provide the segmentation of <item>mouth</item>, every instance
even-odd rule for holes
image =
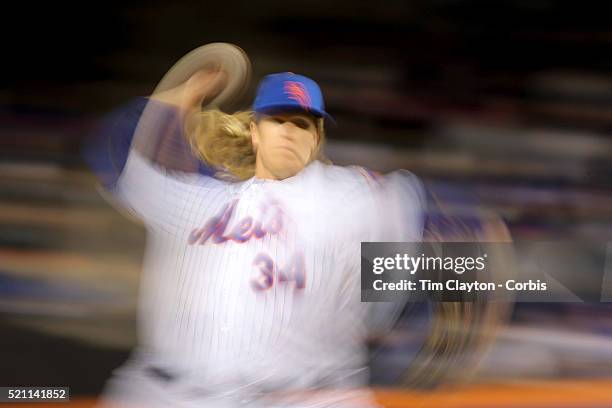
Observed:
[[[288,151],[298,158],[300,158],[299,157],[297,153],[292,147],[286,146],[278,146],[278,150],[279,149],[283,150]]]

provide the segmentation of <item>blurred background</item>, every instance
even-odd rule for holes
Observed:
[[[114,369],[124,361],[136,340],[135,307],[145,234],[143,228],[127,220],[98,194],[94,177],[85,166],[78,150],[100,115],[137,96],[148,95],[175,61],[198,45],[219,41],[236,43],[246,51],[253,63],[253,85],[235,108],[248,108],[257,81],[270,72],[293,71],[318,80],[339,126],[328,128],[328,154],[336,164],[360,164],[382,172],[401,167],[412,171],[455,212],[474,205],[500,213],[516,240],[556,240],[609,242],[612,235],[612,24],[602,3],[510,0],[321,1],[196,2],[185,1],[13,4],[0,29],[4,39],[0,103],[0,357],[0,385],[70,385],[73,396],[92,400]],[[429,326],[425,317],[400,321],[389,343],[378,347],[372,363],[372,383],[386,391],[384,406],[541,406],[612,407],[612,303],[519,303],[470,382],[456,389],[393,393],[400,374],[421,345]]]

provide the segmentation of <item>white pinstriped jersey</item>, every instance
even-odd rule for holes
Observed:
[[[252,178],[244,182],[232,183],[196,174],[168,173],[132,150],[114,193],[121,202],[145,221],[148,233],[140,295],[138,352],[122,371],[135,373],[145,367],[161,367],[184,392],[192,397],[222,394],[237,398],[259,392],[326,387],[361,386],[367,381],[365,339],[368,330],[367,305],[360,302],[360,241],[420,241],[422,225],[422,196],[419,182],[408,173],[395,173],[380,179],[363,169],[332,166],[315,161],[294,177],[280,181]]]

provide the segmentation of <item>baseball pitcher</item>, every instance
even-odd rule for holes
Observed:
[[[225,44],[213,44],[199,48],[177,63],[150,97],[135,100],[109,116],[85,150],[86,157],[98,175],[107,197],[145,224],[148,233],[139,301],[139,343],[129,360],[110,378],[100,405],[109,407],[377,407],[366,387],[368,381],[366,339],[373,332],[384,330],[392,322],[402,305],[371,306],[360,302],[360,241],[418,241],[422,237],[424,205],[421,184],[405,170],[381,176],[359,167],[341,167],[330,164],[323,154],[326,122],[330,121],[319,86],[310,78],[289,72],[268,75],[261,81],[251,110],[227,114],[214,107],[242,90],[249,77],[249,61],[239,48]]]

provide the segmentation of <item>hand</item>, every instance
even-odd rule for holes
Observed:
[[[227,84],[228,80],[227,74],[221,70],[203,70],[196,71],[186,82],[183,97],[182,105],[188,109],[199,107],[213,100],[224,88]]]

